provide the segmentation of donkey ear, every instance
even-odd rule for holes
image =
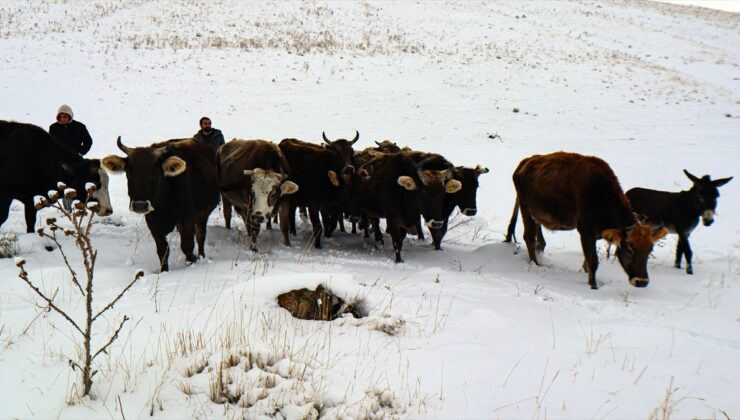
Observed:
[[[623,238],[623,232],[619,229],[607,229],[601,232],[602,238],[611,244],[620,245]]]
[[[690,173],[685,169],[683,171],[688,178],[694,183],[695,183],[699,182],[699,178],[698,178]]]
[[[726,184],[734,178],[732,177],[728,177],[730,178],[726,178],[714,180],[713,179],[712,183],[715,187],[719,187],[724,185]]]

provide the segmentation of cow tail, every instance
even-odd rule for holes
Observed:
[[[515,229],[518,217],[519,211],[519,199],[517,194],[517,196],[508,228],[506,236],[504,242],[510,243],[512,240],[516,243],[515,233]]]

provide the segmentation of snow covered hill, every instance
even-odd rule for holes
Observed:
[[[205,259],[188,268],[173,234],[169,273],[158,274],[154,245],[142,217],[129,212],[125,176],[111,176],[113,214],[92,228],[99,255],[95,275],[96,301],[102,304],[115,297],[139,268],[147,273],[103,321],[93,341],[103,345],[125,314],[131,318],[108,353],[97,360],[92,399],[75,398],[79,378],[67,362],[79,358],[72,329],[59,315],[49,313],[20,279],[13,258],[0,259],[0,416],[11,418],[231,417],[340,418],[733,418],[740,415],[740,185],[738,179],[721,188],[715,225],[693,231],[694,276],[672,267],[677,237],[669,236],[657,246],[649,265],[651,284],[644,289],[631,288],[618,262],[608,260],[600,243],[599,291],[588,290],[577,234],[545,232],[548,243],[541,268],[528,263],[525,250],[501,242],[515,201],[511,175],[521,158],[561,150],[597,155],[609,162],[625,190],[635,186],[677,191],[691,186],[681,169],[718,178],[738,175],[740,120],[740,14],[644,1],[584,2],[163,2],[0,2],[0,118],[49,126],[62,102],[70,105],[95,139],[90,157],[118,154],[117,135],[130,147],[195,134],[199,117],[207,114],[228,138],[279,140],[290,136],[319,143],[322,130],[334,139],[360,132],[359,149],[386,138],[417,149],[441,153],[457,165],[486,165],[492,172],[481,176],[477,217],[455,216],[440,253],[428,241],[406,238],[403,264],[393,264],[390,242],[378,250],[357,235],[336,233],[320,251],[311,248],[309,223],[300,224],[291,248],[282,247],[278,231],[261,232],[261,253],[249,253],[241,222],[229,232],[217,211],[210,216]],[[15,233],[30,276],[62,306],[82,317],[82,305],[58,252],[47,252],[37,236],[24,234],[23,207],[15,202],[2,232]],[[320,284],[361,303],[367,317],[321,322],[296,320],[275,303],[279,293]]]

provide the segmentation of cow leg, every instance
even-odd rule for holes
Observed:
[[[539,265],[536,253],[536,237],[538,225],[531,216],[525,206],[521,205],[522,220],[524,227],[524,232],[523,236],[525,241],[530,259],[533,262],[537,265]]]
[[[197,258],[193,253],[194,245],[195,223],[190,221],[186,221],[180,223],[176,225],[178,231],[180,235],[181,243],[181,249],[186,258],[187,263],[191,264],[195,262]]]
[[[157,255],[159,258],[159,270],[162,272],[169,271],[170,267],[167,261],[168,261],[170,254],[170,247],[167,243],[167,234],[171,232],[174,227],[173,225],[161,226],[157,226],[155,222],[146,216],[145,220],[154,241],[154,243],[157,247]]]
[[[232,207],[231,202],[227,199],[225,195],[221,194],[222,202],[222,207],[225,224],[226,229],[231,229]]]
[[[537,225],[536,240],[536,249],[539,254],[543,253],[545,249],[546,243],[543,234],[542,227],[541,225]]]
[[[272,217],[270,216],[269,215],[266,219],[266,230],[272,230]]]
[[[683,235],[679,235],[679,242],[683,244],[683,252],[685,256],[686,260],[686,274],[693,274],[692,258],[693,254],[689,243],[688,236]]]
[[[0,226],[2,226],[8,218],[11,204],[13,199],[5,194],[0,194]],[[34,224],[30,226],[30,231],[28,223],[26,224],[28,234],[32,232],[35,224],[35,219]]]
[[[680,233],[679,236],[676,248],[676,255],[674,264],[675,268],[681,268],[681,265],[684,253],[684,244],[681,238],[681,237]]]
[[[373,229],[375,242],[384,245],[383,235],[379,225],[379,218],[373,218],[372,221],[372,227]]]
[[[279,225],[283,238],[283,242],[285,246],[290,246],[289,234],[290,226],[290,218],[291,208],[290,204],[286,200],[280,204],[279,211]]]
[[[296,223],[295,216],[296,206],[295,206],[291,204],[290,206],[290,210],[288,216],[289,229],[289,233],[295,236],[296,234]]]
[[[389,232],[391,236],[395,255],[395,263],[402,263],[403,261],[401,254],[403,242],[406,233],[404,229],[402,229],[397,220],[391,218],[386,220],[388,227]]]
[[[446,234],[448,226],[448,220],[444,219],[443,223],[443,227],[439,229],[430,230],[435,250],[441,250],[441,242],[443,238]]]
[[[321,221],[319,215],[319,210],[312,206],[308,208],[309,217],[312,224],[314,243],[315,248],[320,249],[321,247],[321,242],[322,226]]]
[[[26,201],[22,204],[24,204],[24,213],[27,233],[31,233],[34,232],[35,225],[37,216],[37,211],[32,200],[30,201]]]
[[[599,289],[598,288],[595,277],[595,274],[598,267],[598,258],[596,248],[595,234],[584,230],[579,229],[580,239],[585,259],[584,264],[584,268],[588,273],[588,283],[593,290]]]
[[[260,224],[253,221],[250,217],[244,219],[247,223],[247,230],[250,236],[251,243],[250,248],[251,251],[256,252],[258,251],[258,247],[257,242],[258,236],[260,229]]]
[[[206,216],[201,220],[197,221],[195,225],[195,234],[198,247],[198,256],[205,258],[205,251],[204,253],[205,246],[206,232],[208,217]]]
[[[323,232],[325,237],[331,237],[337,226],[336,213],[333,209],[321,209],[320,212],[321,218],[323,225]],[[310,207],[309,210],[310,213]]]
[[[341,211],[339,211],[336,216],[338,225],[339,225],[340,232],[345,233],[346,233],[346,231],[344,223],[344,213]]]

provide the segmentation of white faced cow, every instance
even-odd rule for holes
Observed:
[[[218,150],[217,161],[220,188],[222,196],[225,222],[227,228],[231,228],[231,206],[235,206],[243,219],[251,238],[251,250],[257,251],[257,239],[262,223],[271,219],[278,208],[280,215],[280,228],[285,246],[290,245],[289,236],[289,215],[290,207],[286,197],[300,190],[298,185],[288,179],[290,172],[288,164],[279,147],[272,142],[261,140],[238,140],[234,139]]]

